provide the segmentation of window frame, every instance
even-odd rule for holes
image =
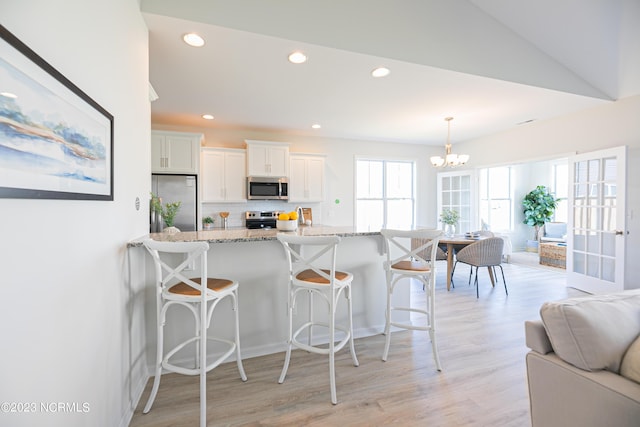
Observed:
[[[482,191],[481,187],[482,183],[482,176],[484,170],[487,174],[487,186],[486,191],[487,197],[487,201],[489,205],[489,217],[487,220],[491,230],[497,232],[504,232],[509,233],[514,231],[515,227],[515,186],[515,171],[513,165],[506,165],[504,166],[498,166],[479,168],[478,171],[478,215],[481,220],[481,205],[484,199],[481,198]],[[508,190],[509,196],[508,198],[498,197],[492,198],[490,192],[491,187],[490,172],[491,169],[497,169],[499,168],[507,168],[509,177],[509,186]],[[509,226],[505,229],[497,229],[491,225],[491,201],[508,201],[509,209]]]
[[[569,161],[566,159],[559,159],[551,163],[551,178],[552,186],[551,191],[560,204],[564,204],[564,208],[565,218],[558,218],[556,216],[558,209],[554,210],[553,221],[556,222],[568,222],[569,211],[569,207],[568,203],[569,199]],[[559,183],[557,170],[560,165],[566,168],[565,181]],[[558,189],[560,183],[566,185],[565,193],[565,197],[558,197]]]
[[[411,210],[411,229],[415,228],[416,218],[417,198],[417,163],[415,159],[403,158],[377,157],[365,156],[354,156],[354,213],[353,222],[356,228],[360,228],[358,221],[358,202],[361,200],[380,200],[383,204],[383,223],[381,228],[386,228],[388,223],[387,219],[388,215],[388,200],[410,200],[412,205]],[[358,163],[363,161],[368,162],[380,162],[383,164],[382,171],[382,198],[358,198]],[[411,165],[411,196],[409,199],[405,198],[389,198],[387,193],[387,163],[403,163]],[[369,230],[372,231],[380,231],[378,230]]]

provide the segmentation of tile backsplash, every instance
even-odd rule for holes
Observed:
[[[199,228],[203,228],[201,219],[207,216],[211,216],[214,220],[214,228],[223,228],[223,222],[219,214],[221,212],[229,212],[228,223],[228,227],[232,228],[239,227],[245,227],[245,211],[281,211],[288,212],[293,210],[298,206],[313,208],[313,219],[315,223],[320,224],[322,216],[321,207],[321,203],[315,203],[297,204],[278,201],[250,201],[246,203],[202,203],[202,207]]]

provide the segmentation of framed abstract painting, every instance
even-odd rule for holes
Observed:
[[[0,25],[0,198],[13,198],[113,200],[113,116],[6,29]]]

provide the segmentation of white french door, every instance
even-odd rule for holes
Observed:
[[[624,287],[625,249],[626,226],[625,221],[626,181],[626,146],[577,155],[569,159],[571,185],[569,193],[569,202],[570,214],[568,220],[567,285],[594,294],[622,291]]]
[[[437,198],[438,220],[443,209],[449,209],[457,211],[460,215],[460,219],[457,225],[456,234],[462,234],[476,230],[476,201],[473,196],[476,192],[477,184],[475,181],[475,171],[465,170],[466,171],[443,172],[437,174]],[[444,224],[441,225],[444,230]]]

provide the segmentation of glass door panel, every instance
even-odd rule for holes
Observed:
[[[570,162],[572,189],[569,201],[573,214],[569,216],[570,228],[567,258],[567,285],[593,293],[615,292],[624,289],[624,263],[625,203],[626,151],[625,146],[572,157]]]

